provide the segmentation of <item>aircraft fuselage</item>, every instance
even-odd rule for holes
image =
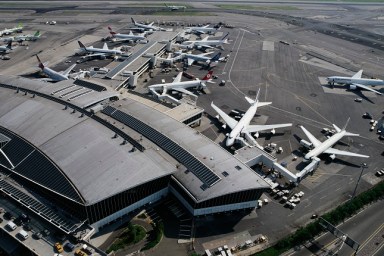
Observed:
[[[313,158],[314,157],[316,157],[321,154],[326,150],[329,148],[330,148],[340,140],[345,135],[346,131],[344,130],[341,131],[333,135],[329,138],[323,142],[318,146],[311,150],[306,154],[304,158],[305,160],[309,160]]]
[[[380,79],[359,78],[344,77],[337,76],[327,77],[328,83],[333,84],[335,83],[340,84],[345,84],[349,85],[353,84],[372,85],[384,85],[384,81]]]
[[[226,145],[229,146],[233,145],[235,141],[236,138],[239,137],[245,126],[249,124],[256,113],[257,109],[257,103],[253,105],[245,112],[245,113],[242,118],[241,118],[237,124],[230,133],[226,141]]]

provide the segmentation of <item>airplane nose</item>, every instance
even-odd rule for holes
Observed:
[[[229,137],[228,137],[226,141],[226,146],[229,147],[233,145],[234,143],[234,139]]]

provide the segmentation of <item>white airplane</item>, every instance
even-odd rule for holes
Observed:
[[[135,26],[143,30],[152,31],[166,31],[166,29],[156,26],[152,25],[155,23],[153,22],[147,25],[140,23],[136,22],[131,16],[131,19]]]
[[[0,46],[0,52],[3,53],[8,53],[11,49],[12,51],[12,39],[10,42],[9,40],[7,45]]]
[[[10,29],[5,28],[4,30],[0,31],[0,36],[7,35],[11,34],[15,32],[22,32],[23,27],[22,23],[19,23],[18,26]]]
[[[110,26],[108,26],[109,31],[113,38],[117,39],[117,41],[131,41],[135,42],[139,40],[144,40],[147,38],[145,37],[146,33],[145,32],[141,34],[136,34],[138,35],[133,34],[131,30],[129,34],[123,34],[114,32]]]
[[[205,25],[207,26],[197,27],[187,27],[185,28],[185,32],[188,33],[202,34],[214,34],[220,29],[218,28],[210,28],[209,25]]]
[[[178,100],[168,95],[167,94],[168,91],[175,91],[193,96],[197,96],[191,92],[186,89],[189,88],[195,88],[199,90],[206,88],[206,86],[205,82],[210,82],[211,80],[212,75],[213,71],[209,71],[201,80],[197,78],[195,80],[191,81],[185,81],[181,82],[181,77],[182,79],[183,72],[179,72],[179,73],[174,80],[170,83],[156,84],[149,86],[148,87],[151,92],[159,98],[167,97],[168,98],[175,102],[178,102]],[[161,95],[157,92],[161,90]]]
[[[69,78],[68,76],[69,74],[76,65],[76,64],[71,65],[71,66],[64,71],[58,72],[51,69],[47,67],[43,64],[38,56],[39,55],[36,55],[39,65],[38,65],[42,72],[46,74],[50,79],[44,79],[44,81],[52,81],[56,82],[57,81],[68,80]]]
[[[221,52],[218,52],[215,56],[211,57],[206,56],[213,53],[214,52],[208,52],[206,53],[199,54],[183,53],[178,53],[179,55],[175,57],[166,59],[164,58],[156,58],[159,60],[173,64],[173,62],[183,59],[187,59],[187,65],[190,66],[195,62],[198,61],[205,62],[206,64],[211,66],[212,64],[217,63],[224,60],[225,58],[221,56]]]
[[[333,125],[336,131],[336,133],[323,142],[321,142],[317,139],[307,130],[302,126],[300,127],[309,139],[311,143],[304,140],[300,140],[300,144],[310,149],[310,150],[304,157],[304,162],[310,161],[313,158],[323,153],[329,154],[331,159],[335,159],[336,155],[341,155],[367,158],[370,156],[358,154],[346,151],[339,150],[331,147],[335,144],[344,136],[359,136],[359,134],[350,133],[346,131],[346,128],[350,119],[349,117],[344,127],[341,129],[334,124]]]
[[[211,52],[210,52],[208,53],[196,54],[198,55],[188,53],[184,54],[184,58],[188,59],[187,60],[187,65],[190,66],[196,61],[198,61],[205,62],[206,64],[211,66],[214,63],[224,60],[224,57],[221,57],[221,52],[219,52],[215,55],[213,57],[209,57],[205,55],[213,53]]]
[[[107,57],[112,57],[116,58],[118,56],[124,56],[124,54],[122,51],[118,50],[109,49],[106,43],[104,43],[103,48],[94,48],[93,46],[87,47],[85,47],[79,40],[78,43],[81,49],[86,52],[92,54],[86,55],[89,57],[99,57],[103,59],[104,57],[104,59]]]
[[[228,32],[222,39],[216,40],[208,40],[209,36],[206,37],[201,40],[197,40],[185,41],[180,44],[173,44],[181,48],[193,49],[194,48],[199,49],[203,49],[210,48],[208,49],[219,48],[223,48],[223,44],[228,44],[228,39],[226,38],[229,34]]]
[[[7,43],[11,41],[14,41],[14,37],[2,37],[1,36],[0,41]]]
[[[40,35],[40,31],[38,31],[34,34],[30,34],[17,36],[14,37],[14,40],[19,42],[22,41],[35,41],[40,38],[41,34]]]
[[[349,85],[349,88],[352,90],[359,88],[371,91],[376,93],[380,95],[382,95],[382,93],[378,91],[371,88],[370,86],[383,85],[384,85],[384,81],[379,79],[377,79],[361,78],[363,70],[361,70],[351,77],[333,76],[327,78],[328,84],[333,85],[336,83],[338,84],[342,84]]]
[[[228,115],[215,105],[211,103],[212,107],[225,122],[224,128],[228,125],[232,131],[227,135],[226,146],[232,146],[236,140],[242,140],[241,135],[245,135],[243,136],[254,145],[258,145],[251,135],[251,133],[256,133],[254,137],[258,137],[260,131],[270,130],[274,134],[276,128],[288,127],[293,125],[290,123],[285,124],[265,125],[249,125],[252,119],[256,113],[258,107],[268,105],[273,102],[259,102],[258,98],[259,96],[260,88],[254,101],[246,96],[245,98],[251,105],[249,109],[247,110],[239,121],[237,121]]]
[[[185,6],[168,5],[165,3],[164,3],[166,7],[172,11],[183,9],[185,10],[187,7]]]

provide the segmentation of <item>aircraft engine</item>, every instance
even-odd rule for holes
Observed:
[[[329,156],[331,157],[330,158],[333,160],[337,157],[335,156],[337,155],[333,154]]]
[[[258,138],[259,136],[259,132],[256,132],[254,135],[255,138]]]
[[[226,129],[226,124],[223,124],[222,127],[224,129]],[[228,136],[228,135],[229,134],[225,135]]]
[[[355,90],[357,87],[354,85],[349,85],[349,87],[351,90]]]
[[[271,134],[275,134],[275,129],[272,129],[271,132]]]
[[[301,141],[300,139],[300,144],[306,148],[308,149],[312,149],[313,148],[313,144],[303,139]]]

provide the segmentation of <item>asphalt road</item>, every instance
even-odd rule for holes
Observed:
[[[383,201],[378,201],[350,219],[337,227],[340,230],[361,245],[357,254],[358,255],[375,255],[384,255],[383,241],[377,245],[375,243],[375,238],[382,235],[384,231],[384,221],[382,211]],[[340,239],[336,238],[333,234],[327,233],[325,235],[321,236],[305,247],[301,247],[299,251],[290,251],[284,255],[287,256],[325,255],[331,250],[334,252],[340,248],[338,255],[353,255],[354,250],[345,244],[341,247],[341,245],[335,247],[335,245]]]

